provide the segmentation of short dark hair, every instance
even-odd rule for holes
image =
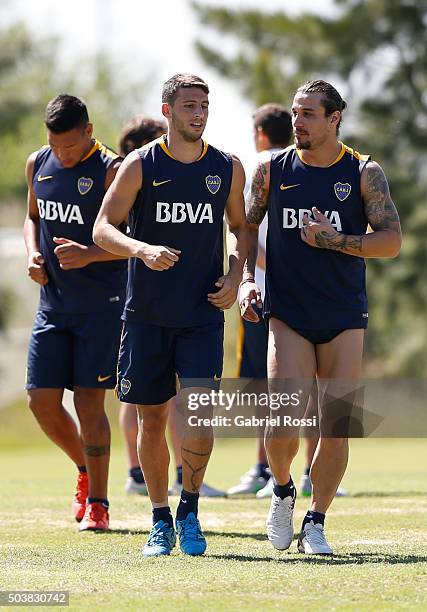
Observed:
[[[266,135],[273,146],[286,147],[290,142],[292,134],[292,125],[291,116],[284,106],[276,103],[267,103],[257,109],[252,116],[255,128],[261,128]]]
[[[47,128],[52,132],[57,134],[65,132],[81,126],[85,127],[89,121],[88,111],[86,105],[83,100],[74,96],[66,94],[60,94],[49,102],[46,108],[44,121]]]
[[[125,125],[121,133],[119,141],[119,154],[124,157],[132,151],[157,138],[160,134],[165,133],[167,129],[165,123],[142,115],[138,115]]]
[[[173,105],[177,97],[179,88],[190,88],[199,87],[207,94],[209,94],[209,88],[206,82],[198,76],[188,73],[177,73],[165,82],[162,92],[162,102]]]
[[[312,80],[305,83],[299,87],[296,93],[318,93],[322,94],[322,105],[325,109],[325,116],[330,116],[333,112],[338,111],[341,113],[347,108],[347,104],[333,85],[323,80]],[[337,124],[337,135],[341,124],[341,117]]]

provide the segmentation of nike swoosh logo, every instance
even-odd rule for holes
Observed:
[[[98,382],[102,383],[103,382],[104,382],[112,377],[112,375],[104,376],[105,377],[98,375]]]
[[[213,378],[215,382],[216,381],[220,381],[221,379],[221,377],[216,375],[216,373]]]
[[[284,191],[285,190],[297,187],[301,184],[285,185],[281,184],[280,186],[280,190]]]
[[[52,176],[43,176],[39,175],[37,181],[40,182],[51,179],[54,177]]]
[[[172,179],[170,179],[166,180],[157,182],[158,181],[154,180],[153,181],[152,185],[155,187],[159,186],[172,181]]]

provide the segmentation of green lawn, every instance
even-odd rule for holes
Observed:
[[[126,469],[124,453],[117,427],[113,427],[113,446],[110,485],[111,532],[107,534],[78,533],[69,511],[74,484],[74,469],[65,456],[46,441],[22,404],[0,412],[0,484],[2,495],[0,510],[0,589],[69,590],[71,609],[146,610],[265,610],[298,608],[304,610],[352,610],[427,609],[427,547],[426,520],[427,511],[425,462],[427,443],[423,440],[357,440],[352,442],[349,470],[343,484],[352,495],[335,500],[327,520],[327,535],[337,554],[331,559],[305,557],[296,553],[296,544],[285,554],[275,551],[265,537],[264,522],[268,507],[268,500],[202,500],[200,516],[208,541],[208,550],[203,558],[185,558],[176,548],[170,558],[144,560],[140,552],[150,526],[150,506],[146,497],[126,497],[123,491]],[[215,486],[230,487],[254,461],[254,442],[250,440],[218,440],[206,479]],[[295,525],[298,529],[308,501],[301,498],[297,500]],[[298,456],[293,477],[299,478],[303,460]],[[177,499],[172,497],[172,507],[176,507]]]

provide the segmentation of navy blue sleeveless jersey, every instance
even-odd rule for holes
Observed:
[[[366,233],[368,223],[365,215],[360,186],[362,169],[371,157],[359,154],[342,143],[340,155],[328,168],[309,166],[301,160],[294,145],[272,155],[268,210],[269,222],[267,238],[266,292],[264,311],[266,315],[278,318],[294,328],[307,329],[330,329],[363,328],[367,326],[368,308],[365,281],[365,259],[335,251],[312,247],[302,241],[300,234],[304,212],[313,217],[311,209],[314,205],[327,216],[337,231],[353,235],[362,235]]]
[[[138,150],[143,170],[143,186],[130,212],[129,223],[131,236],[140,241],[155,245],[161,245],[181,250],[178,262],[171,268],[165,271],[150,270],[138,257],[129,260],[127,299],[123,317],[127,320],[147,323],[168,327],[190,327],[223,321],[223,313],[208,302],[206,294],[220,290],[214,284],[223,273],[223,223],[224,211],[231,185],[233,168],[232,157],[205,143],[200,158],[194,162],[186,164],[175,159],[168,150],[165,139],[163,136]]]
[[[105,191],[105,182],[107,169],[118,159],[118,155],[97,141],[86,157],[73,168],[64,168],[49,147],[44,147],[38,152],[35,162],[33,176],[33,186],[39,212],[40,226],[40,250],[45,260],[45,265],[49,280],[48,284],[41,287],[39,308],[43,310],[51,310],[62,313],[82,313],[107,311],[124,304],[127,262],[123,260],[92,263],[81,269],[62,270],[54,251],[57,244],[53,242],[53,237],[65,237],[87,246],[93,244],[92,235],[93,225],[100,208]]]

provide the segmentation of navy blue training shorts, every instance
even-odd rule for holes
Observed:
[[[66,388],[73,390],[75,386],[91,388],[115,388],[116,382],[117,360],[122,326],[121,315],[121,308],[116,308],[110,312],[75,314],[66,314],[40,310],[37,312],[30,340],[28,355],[26,389],[47,388]]]
[[[209,386],[217,389],[222,374],[224,326],[223,322],[183,328],[165,327],[137,322],[125,321],[122,336],[119,356],[117,390],[118,399],[125,402],[143,405],[155,405],[164,403],[176,394],[176,375],[178,375],[182,386]],[[191,383],[196,379],[202,383],[195,385]]]
[[[236,376],[244,378],[267,379],[267,360],[268,338],[268,321],[262,319],[262,309],[256,309],[260,319],[257,323],[254,323],[241,319],[240,324],[239,336],[237,342],[237,353],[238,357]]]

